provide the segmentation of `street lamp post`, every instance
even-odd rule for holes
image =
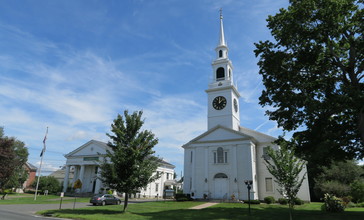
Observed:
[[[253,182],[252,180],[246,180],[243,182],[247,185],[248,193],[248,201],[249,207],[248,205],[249,209],[248,207],[249,212],[249,216],[251,214],[250,203],[250,194],[251,186]]]

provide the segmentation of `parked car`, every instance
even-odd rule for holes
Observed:
[[[110,194],[99,194],[94,196],[90,199],[90,203],[92,203],[94,205],[101,205],[103,206],[109,204],[115,205],[119,205],[121,202],[122,201],[118,198]]]

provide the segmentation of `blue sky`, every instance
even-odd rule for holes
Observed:
[[[265,110],[257,102],[263,88],[254,52],[254,42],[271,39],[270,33],[266,25],[266,16],[275,14],[280,8],[288,6],[287,0],[258,0],[254,1],[230,0],[133,0],[118,1],[66,0],[10,1],[0,0],[0,126],[4,126],[6,136],[13,136],[24,142],[29,149],[29,162],[39,167],[42,142],[47,126],[49,130],[43,167],[44,175],[66,163],[64,155],[92,139],[108,142],[107,134],[114,118],[126,109],[130,111],[143,110],[145,119],[145,129],[150,129],[159,139],[159,144],[155,147],[156,154],[175,165],[177,174],[183,170],[183,152],[182,145],[207,130],[207,96],[205,91],[212,76],[211,62],[215,59],[214,49],[217,45],[219,33],[219,9],[223,7],[225,37],[229,48],[229,56],[233,63],[235,81],[242,96],[240,100],[241,125],[274,136],[282,134],[280,129],[264,115]]]

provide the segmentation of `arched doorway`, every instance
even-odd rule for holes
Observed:
[[[227,199],[229,189],[228,184],[228,177],[226,174],[222,173],[217,173],[214,177],[214,198],[217,199],[222,199],[226,197]]]

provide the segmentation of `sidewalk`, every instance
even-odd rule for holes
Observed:
[[[194,207],[188,208],[191,209],[195,209],[196,210],[205,208],[218,204],[217,202],[208,202]]]

